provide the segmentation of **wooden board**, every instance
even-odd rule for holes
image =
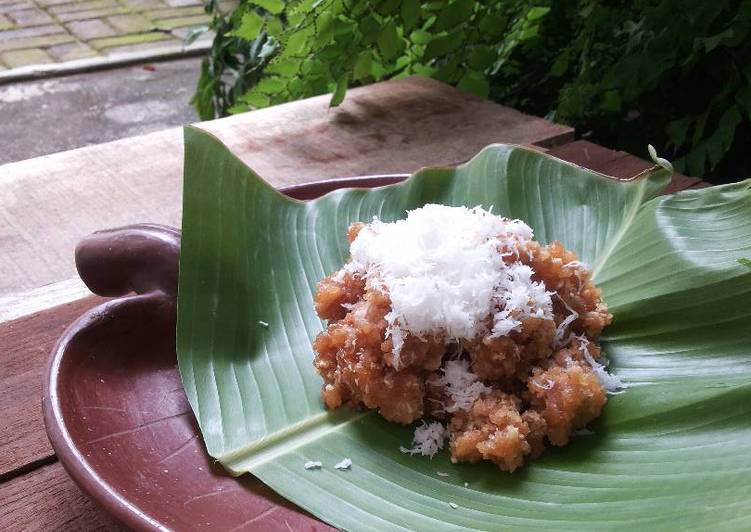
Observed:
[[[99,531],[118,532],[124,529],[85,495],[69,477],[60,463],[54,463],[42,467],[33,472],[13,479],[0,485],[0,529],[5,532],[66,531]]]
[[[30,464],[42,462],[54,456],[45,432],[41,411],[42,381],[51,349],[66,327],[86,310],[105,299],[94,296],[84,299],[16,320],[0,324],[0,343],[2,347],[3,369],[0,379],[0,417],[3,421],[0,425],[0,479],[16,470],[27,468]]]
[[[579,140],[551,149],[548,153],[562,159],[574,162],[589,169],[615,177],[627,179],[635,176],[653,165],[653,163],[637,157],[626,152],[605,148],[585,140]],[[674,174],[670,184],[666,189],[665,193],[673,193],[685,189],[708,185],[697,178],[690,177],[680,174]]]
[[[236,154],[272,183],[279,186],[327,178],[380,173],[409,173],[423,166],[453,164],[466,160],[490,142],[503,142],[549,146],[572,140],[573,130],[475,97],[428,78],[413,77],[351,90],[341,108],[329,109],[326,95],[201,124],[229,145]],[[0,298],[74,278],[73,249],[78,240],[95,230],[139,222],[153,222],[180,225],[182,162],[182,131],[178,128],[0,166]]]

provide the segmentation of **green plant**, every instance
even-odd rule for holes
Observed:
[[[604,3],[598,0],[509,0],[505,1],[437,0],[319,0],[315,1],[245,0],[232,15],[221,14],[213,4],[215,39],[211,55],[206,59],[194,102],[203,119],[328,92],[332,92],[332,106],[341,103],[349,86],[414,74],[427,75],[496,101],[575,126],[580,135],[643,155],[647,142],[652,142],[675,161],[677,169],[696,175],[751,173],[751,159],[743,141],[751,135],[751,0],[707,2],[703,0],[644,0]]]
[[[751,332],[747,300],[751,290],[751,270],[737,261],[751,254],[751,181],[657,197],[670,178],[670,172],[657,166],[634,181],[618,182],[523,147],[493,145],[457,168],[423,169],[402,184],[380,188],[340,190],[306,204],[288,199],[273,189],[209,133],[186,128],[183,228],[178,301],[177,350],[179,367],[187,395],[198,420],[209,453],[235,475],[249,471],[285,497],[333,525],[349,530],[568,529],[572,530],[693,529],[735,530],[751,520],[749,501],[751,434]],[[452,464],[444,450],[432,460],[404,455],[398,447],[410,445],[412,428],[386,422],[373,412],[346,408],[327,413],[319,399],[321,381],[314,371],[311,341],[323,327],[314,310],[314,283],[343,264],[348,251],[346,229],[351,222],[377,216],[389,222],[426,203],[494,206],[499,214],[528,221],[540,241],[560,240],[591,266],[614,320],[601,339],[615,372],[628,386],[623,393],[611,397],[591,436],[576,438],[568,447],[550,450],[541,460],[510,476],[490,464]],[[346,456],[354,461],[351,471],[335,471],[333,465]],[[302,466],[308,460],[323,461],[323,469],[309,472]]]

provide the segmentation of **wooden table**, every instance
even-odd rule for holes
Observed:
[[[75,274],[73,247],[83,236],[96,230],[138,222],[152,222],[181,225],[182,133],[179,128],[0,166],[0,530],[113,530],[120,526],[84,496],[57,461],[46,437],[41,414],[42,377],[50,349],[66,326],[100,299],[89,294]],[[411,172],[425,165],[455,164],[464,161],[492,142],[527,144],[598,171],[626,179],[652,165],[626,153],[605,149],[586,141],[574,141],[573,130],[471,96],[427,78],[414,77],[351,90],[341,108],[328,109],[328,97],[319,97],[200,124],[230,146],[240,157],[274,185],[281,186],[333,177]],[[706,186],[700,180],[678,175],[671,184],[670,191]]]

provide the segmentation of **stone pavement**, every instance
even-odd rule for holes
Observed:
[[[56,152],[160,130],[192,122],[198,119],[189,101],[194,91],[200,72],[201,57],[190,57],[176,60],[102,70],[67,76],[0,85],[0,165],[11,162]]]
[[[185,37],[192,28],[205,26],[209,19],[204,12],[201,0],[0,0],[0,70],[50,63],[60,63],[74,60],[183,46]],[[200,39],[208,44],[212,35],[204,34]]]

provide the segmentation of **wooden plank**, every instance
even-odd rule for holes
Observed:
[[[560,158],[580,165],[595,171],[618,178],[627,179],[635,176],[652,166],[651,162],[644,160],[622,151],[608,149],[585,140],[579,140],[551,149],[548,153]],[[702,183],[700,179],[675,173],[665,192],[670,193],[694,187]]]
[[[78,300],[92,294],[77,275],[75,278],[46,285],[23,292],[13,294],[0,298],[0,324],[66,303]]]
[[[96,296],[92,296],[20,319],[0,324],[0,342],[2,346],[3,368],[0,378],[0,420],[0,476],[5,476],[36,462],[41,462],[53,456],[53,452],[45,432],[41,409],[42,381],[51,349],[66,327],[85,311],[105,299]]]
[[[85,495],[70,478],[60,463],[53,463],[40,468],[31,473],[15,478],[0,485],[0,529],[7,532],[50,531],[110,531],[114,532],[126,530]]]
[[[280,186],[325,178],[380,173],[411,172],[422,166],[454,164],[467,159],[493,141],[551,146],[572,139],[572,130],[469,95],[431,79],[413,77],[351,90],[341,108],[329,109],[327,95],[200,124],[228,144],[234,152],[273,184]],[[72,259],[74,246],[84,236],[96,230],[140,222],[152,222],[180,225],[182,158],[182,130],[174,129],[0,166],[0,298],[76,277]]]

